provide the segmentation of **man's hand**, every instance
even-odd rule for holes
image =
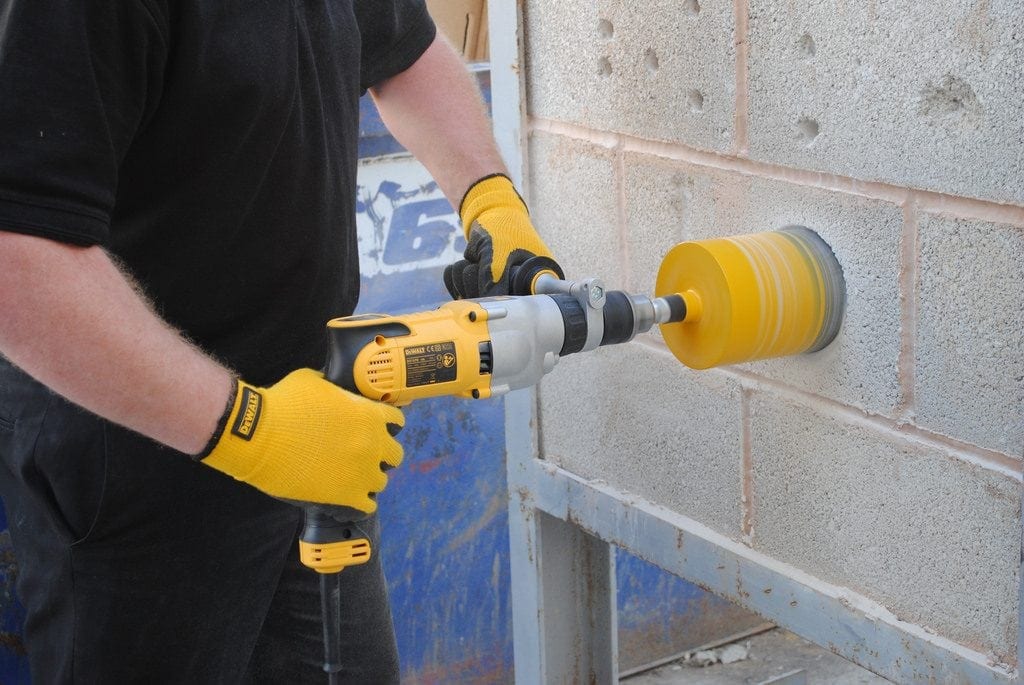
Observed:
[[[553,256],[532,225],[526,205],[515,189],[509,178],[503,175],[494,175],[479,180],[468,190],[461,204],[460,215],[468,242],[463,259],[445,269],[444,282],[453,298],[458,299],[510,294],[510,284],[513,268],[533,257],[546,257],[553,260]]]
[[[280,499],[346,506],[371,514],[377,509],[374,497],[388,484],[384,470],[401,464],[403,448],[393,437],[404,424],[403,413],[395,407],[367,399],[339,388],[312,369],[299,369],[269,388],[255,388],[239,380],[236,395],[225,416],[219,434],[214,435],[206,452],[196,457],[206,464]]]

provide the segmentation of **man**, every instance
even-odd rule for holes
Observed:
[[[550,255],[503,171],[475,85],[418,0],[0,0],[0,355],[0,485],[19,564],[18,592],[27,609],[25,635],[35,682],[323,682],[318,578],[295,559],[300,510],[280,500],[324,502],[375,511],[374,495],[386,486],[385,470],[401,463],[401,447],[389,434],[404,421],[399,410],[345,392],[322,379],[325,320],[352,312],[359,286],[354,216],[358,96],[369,88],[390,131],[428,167],[471,231],[465,260],[448,271],[445,282],[456,297],[507,291],[508,267],[534,254]],[[343,653],[348,683],[397,682],[397,656],[380,565],[345,570]]]

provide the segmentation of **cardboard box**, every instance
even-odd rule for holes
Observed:
[[[439,29],[467,61],[475,62],[489,60],[488,49],[487,4],[486,0],[427,0],[427,7]]]

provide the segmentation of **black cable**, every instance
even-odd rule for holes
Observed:
[[[323,669],[328,673],[330,685],[336,685],[340,683],[340,672],[342,668],[340,652],[340,592],[340,572],[320,574],[320,585],[325,658]]]

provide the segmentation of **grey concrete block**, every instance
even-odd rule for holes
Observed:
[[[536,133],[530,138],[529,153],[530,194],[529,201],[532,219],[569,279],[579,280],[592,276],[601,277],[611,288],[622,281],[622,267],[614,173],[614,152],[606,148],[565,137]]]
[[[735,79],[734,16],[732,3],[661,0],[639,3],[617,2],[613,0],[527,0],[524,14],[528,111],[535,116],[566,121],[598,129],[684,143],[711,150],[730,150],[734,135]]]
[[[687,165],[627,153],[625,157],[625,202],[628,287],[635,292],[653,293],[662,259],[675,244],[682,242],[692,221],[699,181],[704,183],[703,171]]]
[[[585,478],[598,479],[707,524],[725,534],[739,538],[741,515],[741,410],[739,385],[718,373],[687,372],[669,353],[634,342],[565,357],[539,387],[541,456]]]
[[[915,388],[916,424],[955,438],[1016,456],[1024,456],[1024,264],[1024,228],[926,215],[920,219],[918,298],[918,318],[915,348]]]
[[[751,404],[753,543],[756,548],[834,584],[848,587],[883,604],[903,620],[920,624],[962,644],[1009,662],[1016,647],[1018,571],[1020,547],[1020,483],[1012,478],[962,462],[937,451],[917,446],[770,396],[755,396]]]
[[[900,248],[903,220],[902,209],[886,202],[746,175],[628,154],[625,159],[626,217],[630,259],[631,283],[642,290],[652,286],[662,257],[672,244],[680,241],[772,230],[796,223],[814,229],[832,247],[844,271],[847,290],[847,307],[842,329],[832,344],[818,353],[743,365],[749,370],[881,415],[892,415],[900,399],[898,360],[900,348],[900,307],[899,294]]]
[[[911,0],[860,3],[837,0],[806,0],[784,3],[773,0],[749,0],[749,151],[752,159],[1004,202],[1024,202],[1024,119],[1019,112],[1024,99],[1024,15],[1017,0],[915,2]]]

